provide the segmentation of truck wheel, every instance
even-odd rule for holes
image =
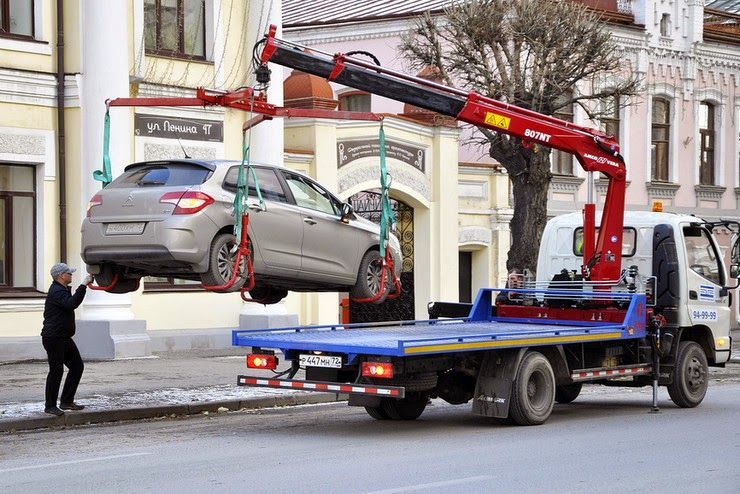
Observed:
[[[708,365],[706,356],[701,346],[692,341],[682,341],[679,346],[675,363],[673,379],[667,389],[670,397],[675,404],[682,408],[694,408],[702,402],[708,388]]]
[[[216,236],[212,241],[209,252],[209,266],[207,271],[201,274],[201,280],[204,286],[220,286],[226,284],[231,278],[233,273],[236,254],[233,249],[237,244],[235,236],[231,234],[223,233]],[[243,275],[246,271],[246,259],[240,260],[240,273],[231,287],[225,290],[219,290],[223,292],[233,292],[238,291],[244,284],[246,280]]]
[[[578,382],[566,385],[556,386],[555,399],[556,403],[565,404],[570,403],[576,399],[579,395],[581,391],[582,387],[582,383]]]
[[[351,290],[350,296],[355,299],[362,299],[374,297],[380,289],[380,282],[382,271],[382,266],[383,260],[378,251],[372,250],[365,253],[360,264],[358,271],[358,276],[355,285]],[[374,304],[379,304],[385,301],[385,299],[390,291],[391,284],[386,275],[385,292]]]
[[[382,407],[376,407],[364,406],[366,412],[373,418],[377,420],[385,420],[389,419],[388,415],[383,411]]]
[[[381,408],[388,418],[395,420],[413,420],[419,417],[424,410],[427,404],[428,398],[426,394],[419,394],[400,399],[384,399],[381,403]]]
[[[524,357],[517,368],[517,376],[512,386],[510,415],[516,424],[523,425],[538,425],[544,423],[549,417],[553,409],[555,396],[555,378],[551,365],[545,356],[538,352],[529,352]]]

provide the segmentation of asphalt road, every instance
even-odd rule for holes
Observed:
[[[436,400],[416,422],[374,421],[361,409],[337,404],[243,412],[192,419],[172,419],[0,436],[0,493],[65,492],[320,492],[324,493],[487,492],[685,492],[740,493],[740,383],[731,379],[712,383],[704,403],[696,409],[677,409],[661,388],[661,414],[649,414],[650,391],[590,387],[571,405],[558,405],[549,421],[541,427],[506,426],[471,414],[468,405],[455,407]]]

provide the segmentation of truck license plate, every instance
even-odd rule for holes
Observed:
[[[303,354],[299,354],[299,362],[301,366],[306,366],[330,368],[342,368],[342,360],[340,356],[317,355]]]
[[[144,230],[145,224],[144,222],[133,222],[129,223],[111,223],[107,224],[106,231],[106,235],[137,235],[142,234]]]

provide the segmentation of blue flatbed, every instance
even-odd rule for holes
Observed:
[[[381,324],[360,324],[290,327],[265,330],[237,330],[232,333],[232,345],[277,349],[288,355],[296,351],[317,351],[346,354],[350,363],[358,355],[379,355],[400,357],[519,347],[629,339],[645,337],[645,296],[641,294],[598,294],[599,298],[618,298],[629,303],[622,323],[609,323],[594,321],[550,320],[498,318],[491,315],[492,289],[481,289],[468,318],[400,322]],[[535,290],[517,290],[518,293],[530,292],[540,295],[562,295],[563,292]]]

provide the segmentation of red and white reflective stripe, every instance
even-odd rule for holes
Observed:
[[[571,378],[575,381],[595,378],[608,377],[613,377],[637,375],[646,374],[651,372],[651,366],[640,366],[639,367],[592,371],[583,371],[572,373]]]
[[[276,388],[284,388],[342,393],[365,394],[398,397],[403,397],[402,388],[369,386],[300,381],[253,378],[251,377],[239,376],[239,384],[252,386]]]

